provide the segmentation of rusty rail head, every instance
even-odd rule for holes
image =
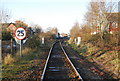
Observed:
[[[42,74],[41,79],[40,81],[43,81],[46,70],[50,56],[54,46],[56,43],[56,41],[52,46],[50,50],[45,64],[44,69]]]
[[[60,41],[60,45],[67,59],[70,63],[76,73],[77,77],[80,81],[83,81],[83,79],[73,64],[69,58],[62,45]]]

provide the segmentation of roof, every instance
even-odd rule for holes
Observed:
[[[8,27],[12,24],[16,27],[15,23],[9,23],[7,27]]]
[[[107,13],[107,17],[108,21],[114,22],[114,21],[118,22],[119,17],[119,13],[117,12],[113,12],[115,13]]]

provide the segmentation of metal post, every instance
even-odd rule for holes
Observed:
[[[11,37],[11,55],[13,53],[12,48],[13,50],[13,41]]]
[[[22,40],[20,40],[20,58],[22,55]]]

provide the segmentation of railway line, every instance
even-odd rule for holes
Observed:
[[[63,47],[62,46],[61,42],[59,41],[55,43],[54,43],[49,52],[49,54],[47,58],[46,63],[44,67],[43,72],[41,77],[41,81],[83,81],[82,77],[81,76],[78,72],[76,68],[71,61],[67,55]]]

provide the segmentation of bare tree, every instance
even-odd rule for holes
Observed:
[[[1,34],[2,30],[2,23],[6,23],[10,20],[11,16],[10,12],[6,9],[0,8],[0,40],[2,37],[2,32]]]
[[[6,23],[10,20],[11,16],[10,11],[9,10],[0,8],[0,22],[5,23]]]
[[[100,31],[100,35],[102,40],[103,38],[102,39],[103,36],[103,31],[105,31],[107,29],[108,25],[109,21],[108,23],[108,18],[110,18],[112,13],[115,9],[116,7],[115,3],[111,2],[105,3],[107,2],[101,2],[101,0],[96,1],[98,2],[90,2],[89,6],[88,11],[85,16],[85,18],[88,24],[92,29],[96,29],[97,30],[96,26],[97,27],[99,27]]]
[[[70,41],[71,43],[74,39],[75,38],[79,36],[80,36],[80,27],[77,21],[70,31],[70,35],[71,37]]]
[[[43,32],[42,31],[42,27],[40,25],[36,24],[32,24],[31,26],[34,31],[34,32],[39,33]]]
[[[52,34],[57,34],[58,32],[58,31],[57,27],[49,27],[47,28],[47,32],[48,32]]]
[[[105,38],[106,40],[105,36],[105,33],[108,33],[104,31],[108,31],[109,33],[108,29],[109,30],[111,19],[113,22],[118,19],[114,19],[119,17],[115,17],[113,13],[114,12],[116,12],[117,4],[114,2],[106,2],[99,0],[96,1],[98,2],[92,2],[92,0],[89,4],[88,10],[86,14],[85,15],[85,19],[87,24],[86,25],[88,25],[90,28],[92,32],[97,33],[99,34],[95,35],[96,36],[100,36],[98,37],[99,39],[99,43],[101,47],[104,47],[105,45]],[[84,26],[86,27],[88,26]]]

